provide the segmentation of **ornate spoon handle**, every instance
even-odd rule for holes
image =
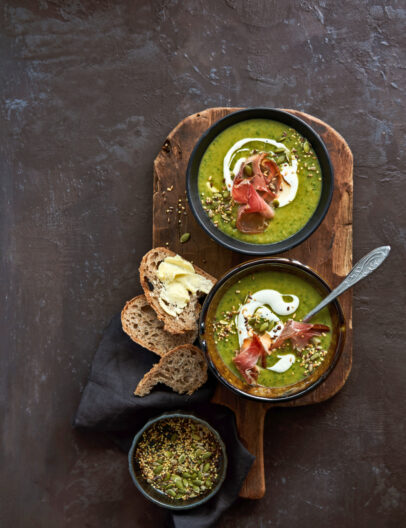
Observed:
[[[390,246],[383,246],[375,249],[363,257],[352,269],[346,277],[337,288],[336,288],[318,305],[303,318],[303,322],[309,321],[312,317],[326,306],[337,297],[343,293],[348,289],[367,276],[380,266],[387,257],[390,251]]]

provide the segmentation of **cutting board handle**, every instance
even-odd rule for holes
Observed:
[[[238,431],[241,440],[245,447],[256,457],[254,462],[241,489],[239,496],[244,498],[255,499],[259,499],[263,497],[265,493],[265,481],[263,451],[263,443],[264,421],[266,413],[271,405],[260,402],[252,401],[238,397],[231,392],[218,385],[211,402],[227,406],[235,413]]]

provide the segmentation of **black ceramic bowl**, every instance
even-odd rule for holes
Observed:
[[[225,446],[218,432],[206,421],[192,414],[181,411],[165,413],[148,421],[140,431],[135,435],[128,455],[129,469],[130,474],[135,485],[142,494],[152,502],[160,506],[168,509],[181,511],[190,509],[205,503],[217,493],[223,484],[226,475],[227,465],[227,456]],[[221,460],[221,465],[217,481],[212,489],[201,495],[186,501],[174,499],[159,491],[149,484],[143,476],[136,459],[135,454],[137,446],[144,432],[155,423],[159,421],[177,417],[187,418],[208,428],[214,436],[220,447],[222,453]]]
[[[310,283],[324,298],[332,291],[325,281],[313,270],[297,261],[281,258],[264,257],[246,262],[230,270],[218,281],[206,298],[201,311],[199,326],[199,340],[211,370],[221,383],[239,395],[255,400],[271,402],[282,402],[298,398],[313,390],[323,382],[333,370],[341,354],[345,339],[345,322],[342,310],[337,300],[330,303],[328,307],[332,321],[332,341],[324,361],[306,378],[291,385],[278,387],[251,386],[228,368],[218,353],[214,339],[213,322],[218,304],[225,292],[236,285],[239,280],[247,275],[264,271],[281,271],[298,276]]]
[[[228,115],[214,124],[202,135],[192,152],[187,169],[186,186],[190,208],[199,224],[216,242],[229,249],[251,255],[274,255],[288,250],[300,244],[312,234],[320,224],[325,216],[330,205],[334,186],[333,169],[326,146],[318,134],[305,122],[292,114],[278,109],[262,108],[251,108],[235,112]],[[216,136],[228,127],[242,121],[259,118],[277,121],[285,124],[296,130],[310,142],[318,158],[321,167],[322,177],[322,185],[321,196],[317,208],[305,226],[289,238],[272,244],[253,244],[230,237],[214,226],[204,210],[198,193],[198,173],[201,160],[207,148]]]

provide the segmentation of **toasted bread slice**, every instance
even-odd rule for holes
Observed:
[[[197,322],[201,308],[198,295],[191,295],[190,301],[180,314],[175,317],[170,315],[164,311],[159,302],[159,296],[163,286],[157,275],[158,266],[167,256],[175,256],[177,254],[165,248],[158,247],[149,251],[143,258],[140,265],[140,281],[147,300],[156,313],[158,318],[164,322],[164,329],[172,334],[178,334],[197,330]],[[215,284],[216,279],[194,265],[195,272],[203,276]]]
[[[144,396],[148,394],[157,383],[163,383],[171,388],[175,391],[181,394],[186,393],[190,395],[207,381],[207,364],[203,352],[197,347],[190,345],[181,345],[167,352],[160,360],[143,378],[139,383],[134,393],[136,396]]]
[[[152,309],[144,295],[139,295],[126,303],[121,313],[121,320],[123,329],[129,336],[132,340],[151,351],[162,356],[170,350],[178,346],[185,344],[193,344],[197,337],[197,328],[183,334],[172,334],[164,330],[164,323],[158,319],[154,310]]]

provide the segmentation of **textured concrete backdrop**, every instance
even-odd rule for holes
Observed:
[[[1,199],[1,293],[0,424],[2,435],[0,462],[0,525],[6,527],[155,527],[161,525],[165,513],[146,502],[134,489],[126,470],[126,457],[97,435],[82,435],[71,430],[70,422],[86,380],[94,350],[109,319],[139,289],[137,269],[140,258],[151,246],[151,164],[168,132],[185,116],[211,106],[267,106],[297,108],[327,121],[346,138],[355,156],[354,259],[380,244],[392,244],[392,255],[381,271],[357,287],[354,296],[354,367],[346,387],[333,400],[310,408],[281,409],[268,413],[265,435],[267,494],[261,502],[238,502],[223,517],[220,527],[400,527],[405,510],[405,282],[405,92],[406,8],[405,1],[268,1],[262,0],[124,1],[2,0],[1,5]]]

